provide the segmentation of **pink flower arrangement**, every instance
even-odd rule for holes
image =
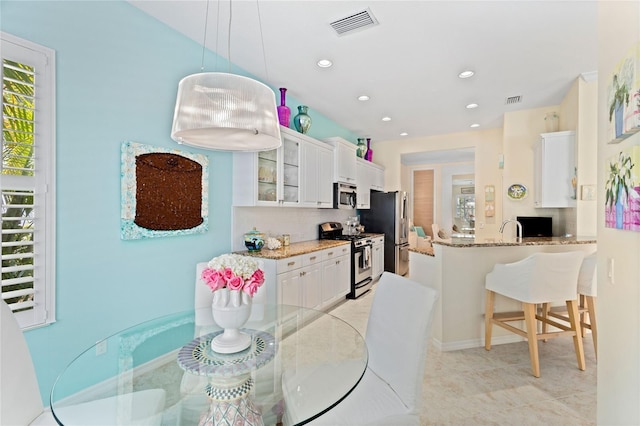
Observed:
[[[208,267],[203,270],[201,277],[212,292],[222,288],[227,288],[231,290],[240,290],[252,297],[264,282],[264,272],[260,269],[258,261],[251,257],[234,254],[224,254],[213,259],[208,263]]]

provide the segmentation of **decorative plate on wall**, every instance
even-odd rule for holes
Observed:
[[[507,192],[508,197],[513,200],[519,200],[524,199],[527,195],[527,187],[521,184],[512,184],[512,185],[508,187]]]

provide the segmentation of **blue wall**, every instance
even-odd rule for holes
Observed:
[[[203,151],[186,147],[181,149],[207,154],[210,163],[209,231],[205,234],[148,240],[126,241],[120,240],[120,145],[127,140],[173,149],[178,146],[169,138],[178,80],[199,70],[202,47],[124,1],[0,1],[0,28],[4,31],[56,50],[57,72],[57,247],[56,280],[57,322],[50,326],[26,332],[45,404],[56,376],[77,354],[100,339],[132,324],[161,315],[193,308],[195,264],[231,249],[231,153]],[[340,136],[355,142],[355,135],[318,114],[313,114],[312,137]],[[287,103],[313,105],[312,98],[301,102],[292,98]]]

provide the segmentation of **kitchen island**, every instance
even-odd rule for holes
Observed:
[[[571,251],[583,251],[585,255],[596,251],[597,246],[595,238],[558,237],[542,238],[525,238],[521,240],[505,240],[498,237],[481,239],[469,238],[454,238],[449,242],[434,242],[433,247],[410,248],[409,277],[413,280],[424,283],[437,289],[440,295],[433,322],[432,335],[435,345],[441,350],[453,350],[484,346],[485,277],[493,268],[496,263],[509,263],[523,259],[534,253],[541,252],[553,253]],[[518,336],[496,327],[492,341],[493,345],[523,340]],[[516,302],[496,296],[496,311],[506,311],[521,310],[521,306]]]

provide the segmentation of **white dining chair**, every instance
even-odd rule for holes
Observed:
[[[496,325],[526,338],[528,342],[532,372],[535,377],[540,377],[540,369],[538,351],[538,341],[562,335],[572,335],[579,370],[585,370],[585,361],[578,309],[578,300],[577,284],[579,272],[585,253],[576,251],[559,253],[536,253],[519,261],[506,264],[496,264],[491,272],[486,275],[485,284],[486,291],[485,308],[485,350],[491,350],[492,326]],[[556,302],[563,302],[569,315],[569,327],[537,313],[537,306]],[[496,294],[520,302],[522,306],[522,311],[508,312],[494,312]],[[555,327],[558,331],[546,331],[538,332],[538,321]],[[525,330],[510,324],[524,320]]]
[[[10,308],[4,301],[0,302],[0,426],[20,426],[27,425],[50,426],[58,425],[50,409],[43,406],[35,371],[27,344],[21,329]],[[131,420],[128,424],[135,425],[160,425],[165,399],[165,391],[161,389],[152,389],[68,406],[61,408],[59,414],[70,420],[64,425],[79,425],[86,426],[102,424],[115,424],[115,418],[110,420],[111,416],[98,413],[115,413],[117,404],[125,404],[133,409]]]
[[[368,365],[360,382],[344,400],[309,424],[316,425],[419,425],[421,393],[432,319],[438,292],[430,287],[389,272],[384,272],[377,285],[368,320],[365,339],[369,355]],[[328,370],[314,376],[314,383],[307,383],[300,387],[322,393],[324,388],[317,380],[330,382],[338,372]],[[285,389],[285,426],[292,416],[287,411],[287,392]],[[304,402],[310,404],[315,402],[312,394]],[[297,383],[296,377],[287,379],[288,383]],[[295,407],[304,413],[304,407]]]

